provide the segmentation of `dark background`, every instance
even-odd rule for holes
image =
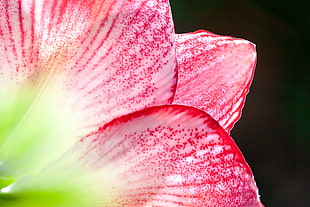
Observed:
[[[310,99],[309,91],[310,87],[309,70],[310,62],[309,41],[310,5],[309,0],[302,1],[256,0],[237,0],[233,1],[223,0],[170,0],[175,22],[175,28],[177,33],[191,32],[200,29],[205,29],[214,33],[238,37],[250,40],[257,45],[258,61],[254,80],[243,111],[243,115],[232,131],[232,135],[253,170],[260,192],[262,201],[266,207],[310,207],[310,155],[309,151],[310,141],[310,119],[309,115]]]

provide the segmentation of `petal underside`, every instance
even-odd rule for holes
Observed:
[[[185,34],[177,34],[176,41],[178,68],[178,84],[177,89],[173,103],[192,106],[202,109],[212,116],[225,130],[229,132],[240,117],[243,106],[252,80],[256,63],[256,56],[255,45],[245,40],[231,37],[218,35],[205,31],[201,31]]]

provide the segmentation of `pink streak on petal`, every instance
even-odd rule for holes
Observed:
[[[33,65],[36,58],[34,49],[33,45],[34,37],[34,32],[32,24],[34,21],[34,12],[32,11],[26,15],[22,7],[22,0],[16,1],[1,1],[0,4],[0,58],[0,79],[2,83],[11,81],[14,82],[20,82],[29,76],[30,73],[33,72]],[[33,8],[34,4],[30,3],[27,7]]]
[[[94,129],[99,124],[106,123],[116,117],[150,106],[171,103],[175,91],[176,79],[176,63],[174,41],[174,29],[168,0],[112,0],[108,1],[98,0],[65,0],[59,1],[9,0],[0,2],[0,12],[1,16],[0,25],[0,77],[1,83],[8,82],[12,85],[21,84],[29,79],[42,88],[46,85],[56,86],[62,88],[63,92],[51,98],[63,99],[65,104],[70,106],[75,113],[80,113],[78,128]],[[52,79],[59,74],[62,75],[56,80]],[[41,93],[48,94],[49,90]]]
[[[179,67],[178,85],[173,103],[182,104],[197,107],[204,110],[217,120],[224,129],[229,132],[232,128],[236,121],[240,118],[242,109],[252,80],[256,63],[256,57],[255,46],[248,41],[231,37],[217,35],[206,31],[196,31],[198,32],[176,35],[177,58]]]
[[[79,163],[85,168],[90,168],[95,171],[101,168],[108,168],[116,177],[116,182],[111,184],[110,188],[118,192],[120,197],[115,202],[121,206],[125,205],[132,206],[195,206],[199,207],[204,206],[214,207],[223,206],[262,206],[259,200],[258,191],[251,171],[240,151],[230,136],[205,112],[189,107],[172,105],[166,106],[154,107],[118,118],[107,124],[96,132],[81,140],[73,150],[79,158]]]
[[[73,58],[72,73],[70,74],[72,78],[69,82],[69,87],[73,86],[78,96],[76,96],[75,102],[86,100],[89,104],[81,107],[87,107],[92,111],[86,119],[92,119],[98,117],[98,120],[104,118],[103,123],[110,121],[114,118],[121,115],[145,108],[149,106],[171,103],[175,91],[176,75],[176,65],[174,47],[174,33],[169,6],[166,1],[133,1],[129,3],[120,0],[116,5],[111,5],[107,19],[100,20],[92,29],[86,39],[84,39],[78,52]]]

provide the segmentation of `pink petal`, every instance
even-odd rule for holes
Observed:
[[[98,131],[81,140],[69,154],[78,157],[79,162],[73,161],[71,167],[80,164],[83,169],[90,168],[94,171],[102,169],[109,169],[102,172],[102,176],[115,175],[109,186],[103,186],[99,189],[110,189],[110,191],[116,192],[119,197],[115,202],[121,206],[158,206],[162,207],[169,206],[217,206],[262,206],[259,200],[258,191],[252,173],[243,156],[230,136],[205,112],[189,107],[172,105],[166,106],[154,107],[118,118],[107,124]],[[88,186],[100,185],[99,179]]]
[[[39,1],[31,0],[17,1],[7,1],[0,2],[0,12],[1,16],[0,25],[0,78],[1,82],[7,82],[11,85],[23,83],[27,78],[42,88],[43,94],[48,94],[50,87],[60,87],[60,92],[47,99],[55,98],[60,99],[76,113],[82,114],[79,119],[80,127],[93,127],[101,123],[105,123],[121,115],[155,105],[170,103],[175,90],[176,68],[174,41],[174,32],[170,9],[168,1],[154,0],[145,1],[141,0],[120,1],[85,0]]]
[[[232,128],[236,121],[240,118],[242,109],[252,80],[256,63],[256,56],[255,45],[245,40],[224,36],[217,35],[206,31],[199,31],[192,33],[176,35],[177,58],[179,66],[178,86],[175,96],[174,103],[179,104],[193,106],[197,107],[207,112],[216,120],[217,120],[224,129],[229,132]]]

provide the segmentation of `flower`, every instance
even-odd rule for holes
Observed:
[[[204,31],[189,34],[175,35],[168,0],[115,0],[111,1],[91,0],[23,0],[19,1],[1,0],[0,5],[0,77],[1,83],[0,98],[0,205],[11,207],[59,206],[63,207],[108,206],[262,206],[251,170],[234,142],[228,133],[239,116],[252,78],[255,61],[254,45],[244,40],[220,36]]]

